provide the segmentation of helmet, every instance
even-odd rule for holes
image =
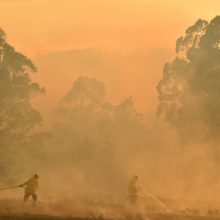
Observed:
[[[139,176],[135,175],[134,174],[133,179],[137,180],[139,178],[137,177]]]
[[[40,174],[39,176],[39,173],[35,173],[34,176],[34,178],[39,178]]]

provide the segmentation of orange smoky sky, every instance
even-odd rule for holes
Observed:
[[[184,29],[198,18],[208,18],[216,15],[219,2],[218,0],[205,1],[193,0],[195,1],[184,0],[178,1],[174,0],[109,0],[42,0],[0,0],[0,26],[7,32],[9,41],[19,50],[30,56],[56,50],[64,50],[72,48],[79,48],[92,47],[110,49],[118,49],[127,50],[159,47],[174,47],[174,43],[177,37],[183,33]]]
[[[121,53],[130,53],[133,51],[145,51],[146,56],[141,57],[132,64],[127,65],[125,61],[122,66],[121,75],[103,76],[100,78],[109,88],[110,93],[115,94],[113,98],[117,101],[126,96],[132,95],[135,99],[142,110],[146,108],[146,103],[153,103],[150,111],[154,111],[157,100],[157,95],[155,87],[162,74],[161,72],[164,63],[171,60],[174,55],[175,42],[178,37],[182,35],[187,27],[191,25],[199,18],[210,19],[218,13],[219,0],[202,1],[200,0],[165,0],[65,0],[0,0],[0,26],[6,31],[8,42],[11,44],[19,51],[30,57],[37,57],[38,55],[50,53],[56,51],[63,51],[75,49],[91,48],[102,49],[110,51],[117,51]],[[42,74],[40,65],[37,81],[47,88],[47,106],[43,100],[46,109],[56,105],[57,101],[51,101],[62,97],[70,88],[73,80],[77,78],[75,74],[71,80],[67,76],[62,78],[62,85],[60,82],[58,74],[66,75],[62,73],[53,74],[49,73],[50,67],[45,68],[48,72]],[[114,87],[116,81],[119,85],[118,88]],[[42,63],[43,67],[48,64]],[[55,81],[51,80],[52,75]],[[44,105],[39,103],[40,106]]]

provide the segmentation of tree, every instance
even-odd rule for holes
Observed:
[[[62,145],[62,149],[59,150],[59,155],[71,164],[70,166],[75,167],[88,178],[91,185],[96,181],[104,181],[111,182],[112,178],[116,178],[122,170],[119,167],[121,166],[121,157],[117,162],[115,158],[120,157],[116,152],[122,152],[125,157],[131,148],[136,149],[142,137],[144,137],[144,132],[141,121],[141,116],[135,108],[132,98],[125,99],[123,102],[118,105],[114,105],[106,101],[106,90],[104,84],[93,78],[81,76],[74,82],[72,87],[68,93],[64,96],[59,105],[56,112],[57,120],[54,131],[55,142],[58,146]],[[107,185],[103,182],[105,186]]]
[[[57,112],[61,119],[66,119],[66,123],[70,122],[70,123],[74,122],[71,127],[75,126],[74,131],[79,135],[84,137],[88,137],[93,130],[94,123],[100,123],[96,120],[100,120],[96,117],[101,115],[107,104],[105,101],[105,97],[106,93],[104,85],[100,82],[92,78],[83,77],[79,77],[74,83],[72,88],[65,96],[61,101],[58,107]]]
[[[208,22],[204,20],[199,20],[192,26],[187,29],[184,36],[179,38],[176,43],[176,58],[170,63],[165,64],[163,71],[163,75],[162,79],[158,84],[157,88],[159,95],[158,115],[162,114],[169,123],[176,128],[184,141],[194,141],[199,139],[202,140],[212,137],[216,137],[220,130],[220,118],[219,114],[220,110],[220,30],[220,17],[218,16]]]
[[[10,165],[7,163],[14,161],[12,156],[30,142],[32,135],[37,132],[35,129],[43,122],[42,118],[39,112],[32,107],[30,101],[33,96],[40,94],[42,94],[46,91],[36,83],[32,82],[29,75],[36,72],[36,68],[30,59],[15,50],[12,46],[7,43],[4,31],[0,29],[0,155],[1,159],[0,164],[1,175]]]

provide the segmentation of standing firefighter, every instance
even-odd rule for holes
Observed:
[[[39,174],[37,173],[35,174],[34,175],[34,176],[27,181],[20,185],[18,186],[21,187],[25,187],[25,194],[23,199],[25,203],[31,195],[34,203],[37,201],[37,194],[36,194],[38,187],[39,183],[38,182],[39,178]]]
[[[141,188],[138,185],[138,176],[136,175],[135,174],[129,182],[128,187],[128,189],[129,199],[131,203],[131,204],[135,205],[137,201],[138,196],[138,192]]]

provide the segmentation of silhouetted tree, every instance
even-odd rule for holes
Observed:
[[[157,87],[159,98],[158,115],[163,114],[166,120],[173,126],[178,129],[179,133],[182,137],[182,140],[189,141],[196,140],[198,136],[201,141],[209,137],[217,136],[220,130],[220,63],[220,17],[218,16],[209,22],[203,20],[199,20],[192,26],[187,29],[184,36],[179,38],[176,43],[176,58],[170,63],[165,64],[163,71],[163,76]]]
[[[57,109],[56,114],[58,116],[55,128],[55,136],[58,140],[55,142],[62,146],[65,159],[72,161],[74,165],[79,167],[80,171],[90,177],[90,182],[99,176],[110,180],[112,176],[117,175],[120,171],[117,163],[112,163],[116,153],[119,149],[125,153],[131,148],[135,149],[137,146],[141,138],[140,133],[144,136],[144,129],[141,120],[141,116],[135,108],[132,98],[125,99],[122,103],[116,106],[107,102],[106,99],[106,91],[105,87],[102,83],[95,79],[81,76],[74,83],[71,89],[61,101]],[[91,169],[94,172],[91,174]]]
[[[40,87],[37,83],[33,83],[30,78],[29,74],[36,72],[36,68],[29,58],[18,52],[10,45],[6,42],[4,31],[0,29],[0,159],[0,169],[1,175],[4,171],[4,167],[10,167],[9,162],[13,161],[12,157],[26,145],[31,141],[32,136],[36,131],[36,127],[42,123],[42,118],[39,112],[32,107],[30,101],[33,96],[44,93],[44,88]]]

